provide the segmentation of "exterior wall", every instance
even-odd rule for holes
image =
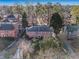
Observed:
[[[40,37],[38,36],[42,37],[40,36],[44,37],[48,37],[52,35],[51,32],[27,32],[26,34],[30,37]]]
[[[11,31],[7,30],[3,31],[5,30],[0,30],[0,37],[17,37],[17,33],[16,30],[9,30]]]
[[[1,22],[0,24],[11,24],[15,27],[14,28],[13,30],[0,30],[0,37],[17,37],[18,31],[18,23],[14,23],[6,22]]]

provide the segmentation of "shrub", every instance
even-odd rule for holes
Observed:
[[[49,38],[44,40],[37,40],[37,39],[32,42],[32,45],[35,51],[35,52],[40,50],[44,50],[43,51],[50,48],[56,49],[60,49],[61,48],[62,49],[63,48],[63,44],[57,39],[52,37]]]

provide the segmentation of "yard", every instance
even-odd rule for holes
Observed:
[[[76,52],[79,52],[79,38],[77,38],[73,40],[72,39],[71,44],[74,48]]]
[[[0,38],[0,52],[13,42],[15,40],[12,38]]]

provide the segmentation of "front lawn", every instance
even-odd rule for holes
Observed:
[[[13,38],[0,38],[0,53],[3,49],[7,48],[7,46],[11,44],[14,40]]]

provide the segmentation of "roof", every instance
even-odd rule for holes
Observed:
[[[70,32],[77,31],[79,29],[79,25],[68,25],[67,27],[67,31]]]
[[[15,27],[11,24],[0,24],[0,30],[13,30],[14,28]]]
[[[43,26],[33,26],[28,29],[27,30],[27,31],[32,32],[32,31],[36,32],[40,31],[38,32],[50,32],[51,31],[49,27],[45,25]]]
[[[16,17],[14,15],[10,15],[5,18],[8,19],[10,18],[10,20],[16,20]]]
[[[7,18],[15,18],[15,16],[14,15],[11,15],[7,16]]]

